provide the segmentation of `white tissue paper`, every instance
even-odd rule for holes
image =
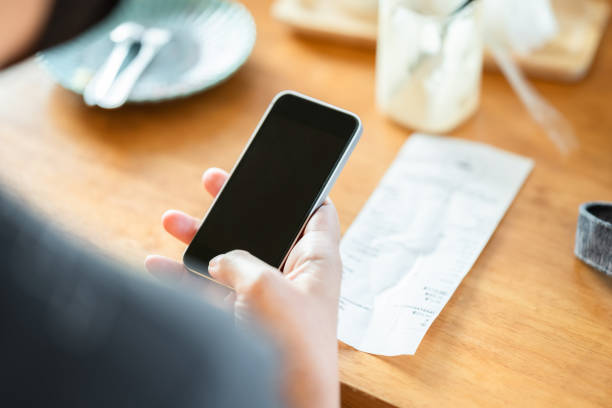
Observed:
[[[522,54],[526,54],[545,44],[558,34],[559,27],[550,0],[530,0],[526,1],[506,0],[483,0],[483,15],[485,34],[485,38],[489,39],[494,38],[496,42],[509,48],[513,51]]]
[[[548,102],[530,85],[513,59],[511,54],[519,54],[526,55],[547,43],[558,34],[559,26],[550,0],[531,0],[527,1],[505,0],[483,0],[483,14],[485,38],[486,45],[500,69],[533,118],[546,132],[549,138],[561,153],[567,154],[579,145],[568,120]]]

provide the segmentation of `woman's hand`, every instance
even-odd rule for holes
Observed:
[[[315,213],[308,222],[303,235],[290,253],[282,273],[277,269],[256,258],[247,252],[239,249],[218,256],[209,263],[209,273],[218,281],[235,289],[234,312],[238,319],[252,318],[258,322],[274,337],[283,353],[285,387],[289,404],[296,407],[337,407],[339,403],[339,393],[336,332],[338,302],[342,267],[339,252],[339,225],[336,210],[329,199]],[[205,279],[199,278],[189,272],[179,263],[160,256],[149,256],[145,262],[147,269],[159,277],[168,278],[195,285],[206,286]],[[200,221],[186,214],[172,210],[162,216],[162,224],[169,233],[185,243],[189,243],[197,231]],[[222,170],[213,168],[206,171],[203,176],[204,187],[215,197],[229,176]]]

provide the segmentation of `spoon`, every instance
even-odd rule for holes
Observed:
[[[114,109],[124,104],[127,100],[136,83],[144,71],[155,57],[161,48],[170,41],[172,34],[170,30],[159,28],[147,28],[141,36],[141,46],[137,55],[120,74],[110,89],[102,99],[97,102],[98,106],[108,109]]]
[[[450,13],[449,18],[451,18],[455,15],[457,14],[475,0],[466,0],[458,7],[453,11]]]
[[[446,16],[441,24],[437,22],[427,25],[424,30],[427,30],[428,40],[421,48],[419,57],[408,68],[409,72],[422,71],[423,66],[436,66],[431,62],[437,62],[438,59],[432,59],[432,58],[440,55],[442,44],[447,34],[448,29],[455,16],[458,14],[475,0],[466,0]],[[424,63],[429,62],[429,64]]]
[[[83,94],[85,103],[91,106],[96,105],[97,101],[103,98],[110,88],[130,50],[133,45],[139,41],[144,29],[142,25],[129,21],[121,24],[114,28],[109,35],[111,40],[115,45],[108,58],[102,66],[88,83]]]

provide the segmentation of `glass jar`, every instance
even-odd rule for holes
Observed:
[[[378,106],[394,120],[411,128],[429,132],[442,133],[450,131],[474,113],[478,106],[482,71],[483,43],[478,16],[479,1],[473,2],[458,12],[453,13],[465,0],[380,0],[376,69],[376,94]]]

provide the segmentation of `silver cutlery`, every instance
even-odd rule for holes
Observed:
[[[101,107],[108,109],[114,109],[124,104],[127,100],[131,92],[141,75],[153,60],[161,48],[169,42],[172,36],[172,32],[166,29],[153,27],[145,29],[140,38],[140,50],[134,58],[121,72],[116,78],[108,91],[102,98],[97,100],[96,104]]]
[[[110,33],[110,39],[115,45],[106,61],[89,82],[86,87],[83,94],[84,100],[86,104],[91,106],[96,105],[99,100],[103,98],[110,88],[124,62],[127,57],[132,46],[139,42],[142,35],[145,29],[142,25],[134,22],[125,22],[114,28]]]

